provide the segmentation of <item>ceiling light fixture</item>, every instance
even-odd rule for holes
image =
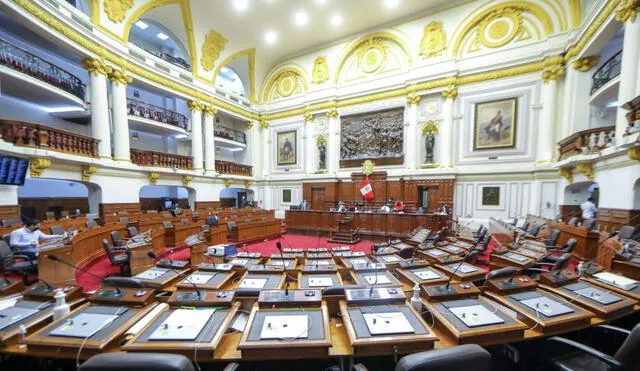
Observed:
[[[302,10],[297,12],[294,15],[294,21],[297,26],[302,27],[308,24],[309,18],[306,12]]]
[[[135,24],[137,27],[143,30],[147,29],[149,26],[148,24],[140,20],[135,23]]]
[[[57,107],[45,107],[44,110],[45,111],[49,113],[55,113],[74,112],[81,112],[86,110],[82,107],[72,106],[59,106]]]
[[[174,136],[176,137],[174,138],[179,139],[183,139],[189,137],[185,134],[178,134]]]
[[[336,27],[341,25],[342,23],[342,18],[339,14],[335,14],[330,18],[330,22],[332,26]]]
[[[619,105],[619,101],[612,101],[607,104],[606,103],[606,107],[610,108],[613,107],[617,107]]]
[[[277,43],[278,36],[276,32],[272,30],[270,30],[265,33],[265,41],[269,44],[274,44],[276,41]]]
[[[398,0],[384,0],[385,6],[388,8],[392,9],[397,7],[400,1]]]
[[[160,40],[166,40],[170,37],[169,36],[161,32],[156,35]]]
[[[244,11],[248,8],[249,4],[249,1],[247,0],[233,0],[233,5],[237,11]]]

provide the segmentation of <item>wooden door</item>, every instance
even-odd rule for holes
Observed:
[[[325,200],[325,188],[312,188],[312,198],[311,209],[314,210],[324,210],[326,209]]]

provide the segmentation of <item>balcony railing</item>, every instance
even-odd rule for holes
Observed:
[[[560,161],[570,157],[581,154],[588,154],[598,152],[612,144],[615,134],[615,126],[607,126],[609,127],[604,127],[585,130],[575,133],[559,142]]]
[[[135,116],[167,124],[187,130],[188,121],[185,115],[157,106],[129,98],[127,100],[127,109],[129,115]]]
[[[0,120],[0,133],[4,141],[11,143],[17,146],[41,148],[59,152],[97,158],[99,157],[98,148],[99,140],[94,138],[59,129],[26,122],[7,120]]]
[[[219,160],[215,160],[215,166],[216,172],[222,174],[226,174],[248,176],[252,176],[252,166],[239,164],[231,162]]]
[[[186,70],[190,71],[191,67],[183,58],[178,57],[174,57],[164,52],[152,51],[147,51],[150,53],[172,64],[182,68]]]
[[[246,144],[246,136],[243,132],[233,129],[225,127],[219,126],[214,126],[214,134],[216,137],[223,138],[235,141],[241,143]]]
[[[36,56],[21,48],[14,45],[3,39],[0,39],[0,64],[33,77],[65,91],[83,100],[85,99],[86,86],[79,78],[61,68],[50,63],[41,58]]]
[[[628,124],[624,135],[628,135],[640,131],[640,95],[632,100],[623,104],[621,107],[629,112],[625,114]]]
[[[591,94],[592,94],[620,74],[621,70],[622,50],[621,50],[606,61],[593,75],[592,79],[592,83]]]
[[[137,149],[130,149],[131,161],[135,164],[140,166],[159,167],[163,167],[179,169],[192,169],[192,157],[168,153],[159,152]]]

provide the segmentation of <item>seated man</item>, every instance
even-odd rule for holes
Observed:
[[[346,204],[344,202],[340,201],[339,201],[337,209],[338,212],[346,212],[347,210]]]
[[[183,214],[183,212],[182,208],[178,205],[176,204],[175,208],[171,212],[171,213],[174,217],[179,216]]]
[[[212,226],[218,223],[219,219],[218,215],[216,214],[215,214],[208,217],[206,223],[210,226]]]
[[[64,238],[66,234],[60,235],[49,235],[45,234],[40,231],[40,221],[37,219],[33,219],[26,222],[24,226],[11,232],[10,239],[10,247],[19,249],[19,253],[27,256],[32,259],[36,259],[40,239],[45,240],[49,240],[57,238]]]

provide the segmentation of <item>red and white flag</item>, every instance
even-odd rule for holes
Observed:
[[[362,186],[360,189],[361,194],[363,195],[364,199],[368,201],[373,199],[374,195],[372,187],[368,178],[365,178]]]

